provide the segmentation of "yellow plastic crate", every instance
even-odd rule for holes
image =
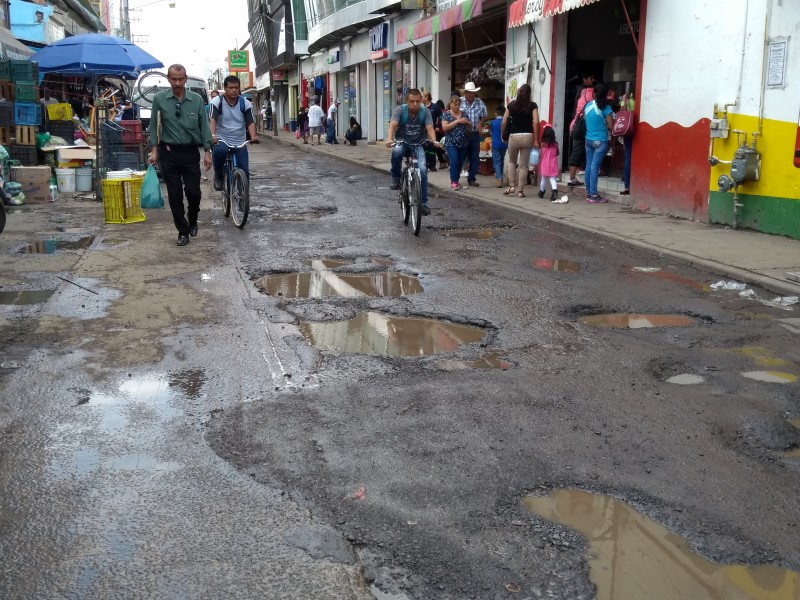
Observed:
[[[60,103],[56,104],[51,104],[47,105],[47,111],[49,120],[58,121],[72,121],[73,113],[71,105],[67,103]]]
[[[142,222],[147,220],[140,206],[141,189],[143,178],[128,178],[102,181],[103,202],[105,213],[105,223],[124,224]]]

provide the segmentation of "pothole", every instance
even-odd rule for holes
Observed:
[[[390,259],[379,257],[372,257],[368,258],[325,258],[304,260],[303,264],[315,270],[322,270],[333,269],[344,266],[348,266],[358,264],[365,264],[369,263],[380,266],[387,267],[391,266],[395,263]]]
[[[526,509],[542,517],[573,529],[586,538],[589,544],[588,559],[591,580],[596,586],[598,600],[639,600],[644,597],[653,600],[732,598],[747,598],[755,600],[766,600],[780,597],[795,598],[800,592],[800,573],[770,565],[751,566],[739,564],[721,565],[705,559],[693,551],[686,540],[616,499],[575,489],[562,489],[543,497],[527,497],[522,501]]]
[[[27,305],[40,304],[46,302],[56,290],[37,290],[35,291],[12,291],[0,292],[0,305]]]
[[[464,345],[481,341],[484,337],[485,329],[428,318],[414,318],[396,317],[374,312],[363,312],[348,320],[327,322],[304,322],[299,325],[300,331],[313,346],[330,348],[345,352],[377,356],[427,356],[453,351]]]
[[[685,277],[669,271],[665,271],[658,268],[636,267],[632,267],[631,271],[644,276],[668,281],[700,291],[708,292],[712,289],[707,284]]]
[[[263,214],[263,218],[268,218],[274,221],[301,221],[317,219],[334,214],[339,210],[334,206],[322,206],[320,207],[312,207],[308,210],[294,212]],[[255,213],[260,215],[260,213],[267,213],[271,210],[267,207],[252,207],[250,213]]]
[[[326,270],[316,270],[310,272],[294,273],[265,276],[255,281],[256,286],[269,295],[290,298],[357,297],[397,297],[412,294],[421,293],[423,289],[417,277],[393,272],[386,272],[362,274],[353,274],[339,273]]]
[[[654,328],[661,327],[691,327],[695,325],[695,321],[689,317],[681,315],[658,315],[614,313],[616,314],[602,314],[585,316],[580,318],[579,321],[588,326],[598,328],[625,329]]]
[[[87,236],[75,241],[57,240],[53,239],[45,240],[35,240],[19,249],[18,253],[29,254],[52,254],[62,250],[79,250],[88,248],[93,242],[95,238],[94,236]]]
[[[509,362],[503,359],[503,354],[498,352],[492,352],[476,360],[441,360],[436,363],[437,368],[446,371],[452,371],[476,369],[498,369],[505,370],[510,369],[513,365]]]
[[[536,269],[574,274],[579,273],[581,269],[581,263],[577,261],[549,258],[533,258],[531,261],[531,265]]]
[[[445,231],[441,233],[446,237],[464,238],[484,240],[493,238],[498,236],[502,231],[497,229],[485,228],[478,229],[458,230]]]
[[[665,382],[680,385],[695,385],[699,384],[704,383],[705,379],[699,375],[686,373],[682,373],[668,378]]]

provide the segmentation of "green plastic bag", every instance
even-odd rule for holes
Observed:
[[[142,183],[140,203],[141,208],[164,208],[164,203],[159,183],[157,174],[153,166],[149,165]]]

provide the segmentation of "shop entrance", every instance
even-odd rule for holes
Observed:
[[[452,90],[441,90],[442,100],[447,107],[450,91],[461,93],[467,80],[472,81],[481,89],[477,94],[486,104],[490,118],[494,116],[497,105],[504,103],[507,19],[506,5],[486,12],[481,16],[452,30],[452,57],[451,78]]]
[[[565,125],[562,143],[562,169],[566,170],[569,153],[569,126],[575,114],[577,97],[582,88],[582,76],[591,75],[606,84],[612,96],[614,111],[618,110],[620,100],[625,93],[634,94],[637,63],[637,52],[621,0],[605,0],[567,12],[568,33],[566,71]],[[601,174],[617,181],[622,177],[624,158],[623,145],[615,138],[610,145],[610,151],[601,168]],[[638,36],[640,0],[623,0],[633,27],[633,33]]]

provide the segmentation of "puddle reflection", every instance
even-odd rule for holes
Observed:
[[[679,374],[671,377],[666,380],[667,383],[682,385],[692,385],[704,383],[705,379],[701,376],[693,374],[685,374]]]
[[[423,318],[408,318],[392,317],[374,312],[360,313],[350,320],[330,322],[302,322],[299,327],[301,332],[312,345],[334,348],[344,352],[356,353],[377,356],[420,356],[433,355],[454,350],[463,345],[481,341],[485,331],[479,328]]]
[[[746,378],[757,381],[771,383],[777,383],[784,384],[797,382],[798,377],[792,374],[778,371],[748,371],[741,374]]]
[[[269,295],[280,296],[287,298],[355,297],[394,297],[419,293],[424,290],[416,277],[392,272],[373,273],[360,275],[339,273],[324,270],[318,271],[267,276],[256,281],[256,285]]]
[[[18,253],[47,254],[51,254],[61,250],[78,250],[88,248],[93,242],[95,238],[94,236],[80,238],[78,241],[48,240],[36,240],[20,249]]]
[[[334,269],[339,267],[363,263],[364,264],[373,264],[386,267],[392,266],[395,263],[390,259],[375,257],[367,259],[327,258],[303,260],[303,264],[315,270],[323,270]]]
[[[694,326],[695,323],[693,319],[680,315],[657,315],[635,314],[602,314],[582,317],[578,320],[586,325],[598,328],[613,328],[630,329],[664,327],[687,327]]]
[[[501,353],[490,353],[479,359],[470,361],[448,360],[444,360],[437,362],[437,367],[442,370],[447,371],[452,371],[474,369],[500,369],[505,370],[510,369],[513,365],[509,362],[503,359]]]
[[[450,237],[474,239],[484,240],[496,237],[500,233],[496,230],[490,229],[478,229],[472,230],[449,231],[444,233],[445,237]]]
[[[0,305],[28,305],[44,303],[51,297],[55,290],[39,290],[35,291],[18,291],[0,292]]]
[[[800,573],[773,566],[717,565],[696,554],[684,539],[639,513],[624,503],[609,497],[572,489],[555,491],[547,497],[526,497],[523,501],[525,508],[547,519],[570,527],[586,538],[589,544],[590,579],[597,587],[597,600],[673,600],[677,598],[718,600],[727,599],[778,600],[800,598]]]
[[[579,273],[581,268],[581,263],[578,261],[574,261],[561,259],[545,258],[534,258],[531,262],[532,266],[536,269],[574,274]]]

